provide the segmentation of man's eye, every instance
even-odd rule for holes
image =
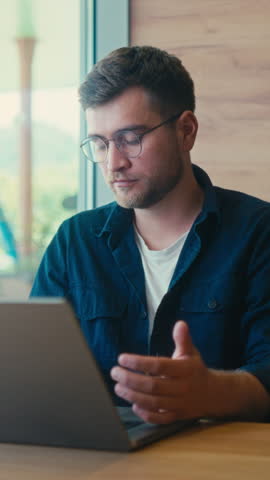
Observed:
[[[119,143],[129,145],[133,145],[138,144],[139,140],[137,135],[132,132],[126,132],[122,134],[117,140]]]
[[[101,141],[103,140],[99,140],[94,142],[94,150],[96,151],[100,151],[98,152],[104,151],[106,150],[106,146],[105,142]]]
[[[106,149],[106,148],[105,144],[100,144],[96,145],[96,150],[101,151],[107,150]]]

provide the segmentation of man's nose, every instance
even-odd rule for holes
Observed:
[[[120,170],[124,168],[128,168],[130,165],[130,161],[122,152],[118,150],[117,145],[116,147],[115,142],[111,141],[109,145],[106,161],[107,167],[107,169],[111,171],[115,171]]]

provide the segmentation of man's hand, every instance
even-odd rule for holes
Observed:
[[[122,354],[119,358],[119,366],[114,367],[111,372],[111,376],[116,382],[115,393],[132,404],[133,411],[145,421],[153,423],[164,424],[183,419],[206,416],[208,412],[209,397],[209,387],[211,380],[211,371],[207,369],[199,353],[194,346],[186,322],[178,321],[174,327],[173,334],[175,348],[172,358],[144,356],[129,354]]]

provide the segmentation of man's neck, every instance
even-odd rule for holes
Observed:
[[[147,245],[150,250],[160,250],[166,248],[171,245],[182,235],[190,229],[201,210],[204,196],[201,188],[198,184],[192,173],[189,177],[182,182],[160,202],[152,207],[145,209],[135,209],[134,214],[135,225],[139,233]]]

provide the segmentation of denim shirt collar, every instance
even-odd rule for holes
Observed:
[[[113,202],[106,207],[110,207],[111,210],[106,219],[95,225],[95,233],[99,238],[105,234],[111,234],[116,235],[116,238],[121,238],[130,227],[132,225],[133,215],[133,209],[124,208],[120,206],[115,202]],[[198,166],[193,164],[192,166],[195,177],[204,192],[204,201],[202,210],[195,223],[196,224],[203,222],[209,215],[214,214],[219,221],[220,217],[220,210],[215,190],[209,177],[205,171]]]
[[[204,200],[202,210],[195,223],[200,223],[206,219],[209,215],[216,217],[217,221],[220,221],[221,217],[220,216],[221,212],[215,188],[206,172],[198,166],[193,164],[192,166],[195,178],[204,192]]]

